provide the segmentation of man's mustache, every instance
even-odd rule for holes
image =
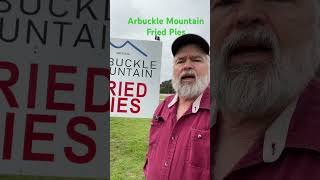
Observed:
[[[193,70],[185,70],[187,71],[183,71],[180,75],[179,78],[180,82],[183,78],[189,77],[193,77],[193,78],[197,79],[197,75],[196,74]]]
[[[234,32],[228,36],[223,44],[221,51],[222,59],[227,66],[230,62],[230,57],[234,54],[256,49],[266,50],[270,50],[274,55],[275,51],[278,46],[278,41],[275,34],[271,31],[264,27],[255,27],[253,28],[248,28],[239,30]]]

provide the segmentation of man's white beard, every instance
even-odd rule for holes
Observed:
[[[196,79],[194,83],[182,83],[181,80],[181,76],[177,78],[173,76],[172,83],[173,88],[178,95],[179,96],[184,97],[187,99],[191,99],[197,97],[201,94],[202,94],[204,90],[208,87],[210,79],[208,74],[204,76],[197,76],[196,74]],[[185,71],[187,72],[195,74],[195,72],[191,71]],[[183,74],[182,72],[181,75]]]
[[[320,38],[314,37],[313,41],[294,49],[280,51],[279,44],[273,33],[262,28],[255,28],[248,31],[237,32],[229,37],[233,36],[229,42],[236,39],[247,38],[259,38],[266,41],[270,41],[273,47],[273,59],[271,63],[262,65],[262,68],[252,64],[240,65],[231,68],[227,67],[227,48],[223,49],[220,54],[214,54],[213,75],[214,81],[213,81],[216,92],[217,103],[219,110],[222,106],[226,110],[234,112],[244,113],[248,115],[262,115],[270,111],[276,110],[283,107],[301,93],[305,88],[309,81],[313,78],[319,64],[318,45],[316,41]]]

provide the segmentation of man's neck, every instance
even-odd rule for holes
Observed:
[[[179,96],[178,99],[179,97],[179,106],[182,105],[187,105],[185,104],[190,105],[196,100],[197,97],[192,98],[188,98]]]
[[[198,97],[192,98],[187,98],[179,96],[177,113],[177,120],[179,120],[182,116],[188,109],[193,103],[196,99]]]
[[[218,126],[219,133],[222,137],[227,136],[239,136],[247,134],[249,137],[256,136],[260,136],[270,125],[276,118],[280,113],[265,114],[260,116],[246,116],[245,114],[241,113],[234,113],[221,110],[219,122],[219,128]]]

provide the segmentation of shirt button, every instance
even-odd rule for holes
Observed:
[[[169,165],[168,162],[165,162],[164,165],[165,166],[167,167]]]
[[[172,135],[171,140],[174,141],[175,139],[174,135],[173,137]]]
[[[202,135],[200,134],[198,134],[197,138],[200,139],[202,139]]]

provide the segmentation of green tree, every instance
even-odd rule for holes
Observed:
[[[174,92],[174,90],[172,86],[171,80],[166,80],[168,81],[163,81],[160,85],[160,93],[163,94],[173,94]]]

